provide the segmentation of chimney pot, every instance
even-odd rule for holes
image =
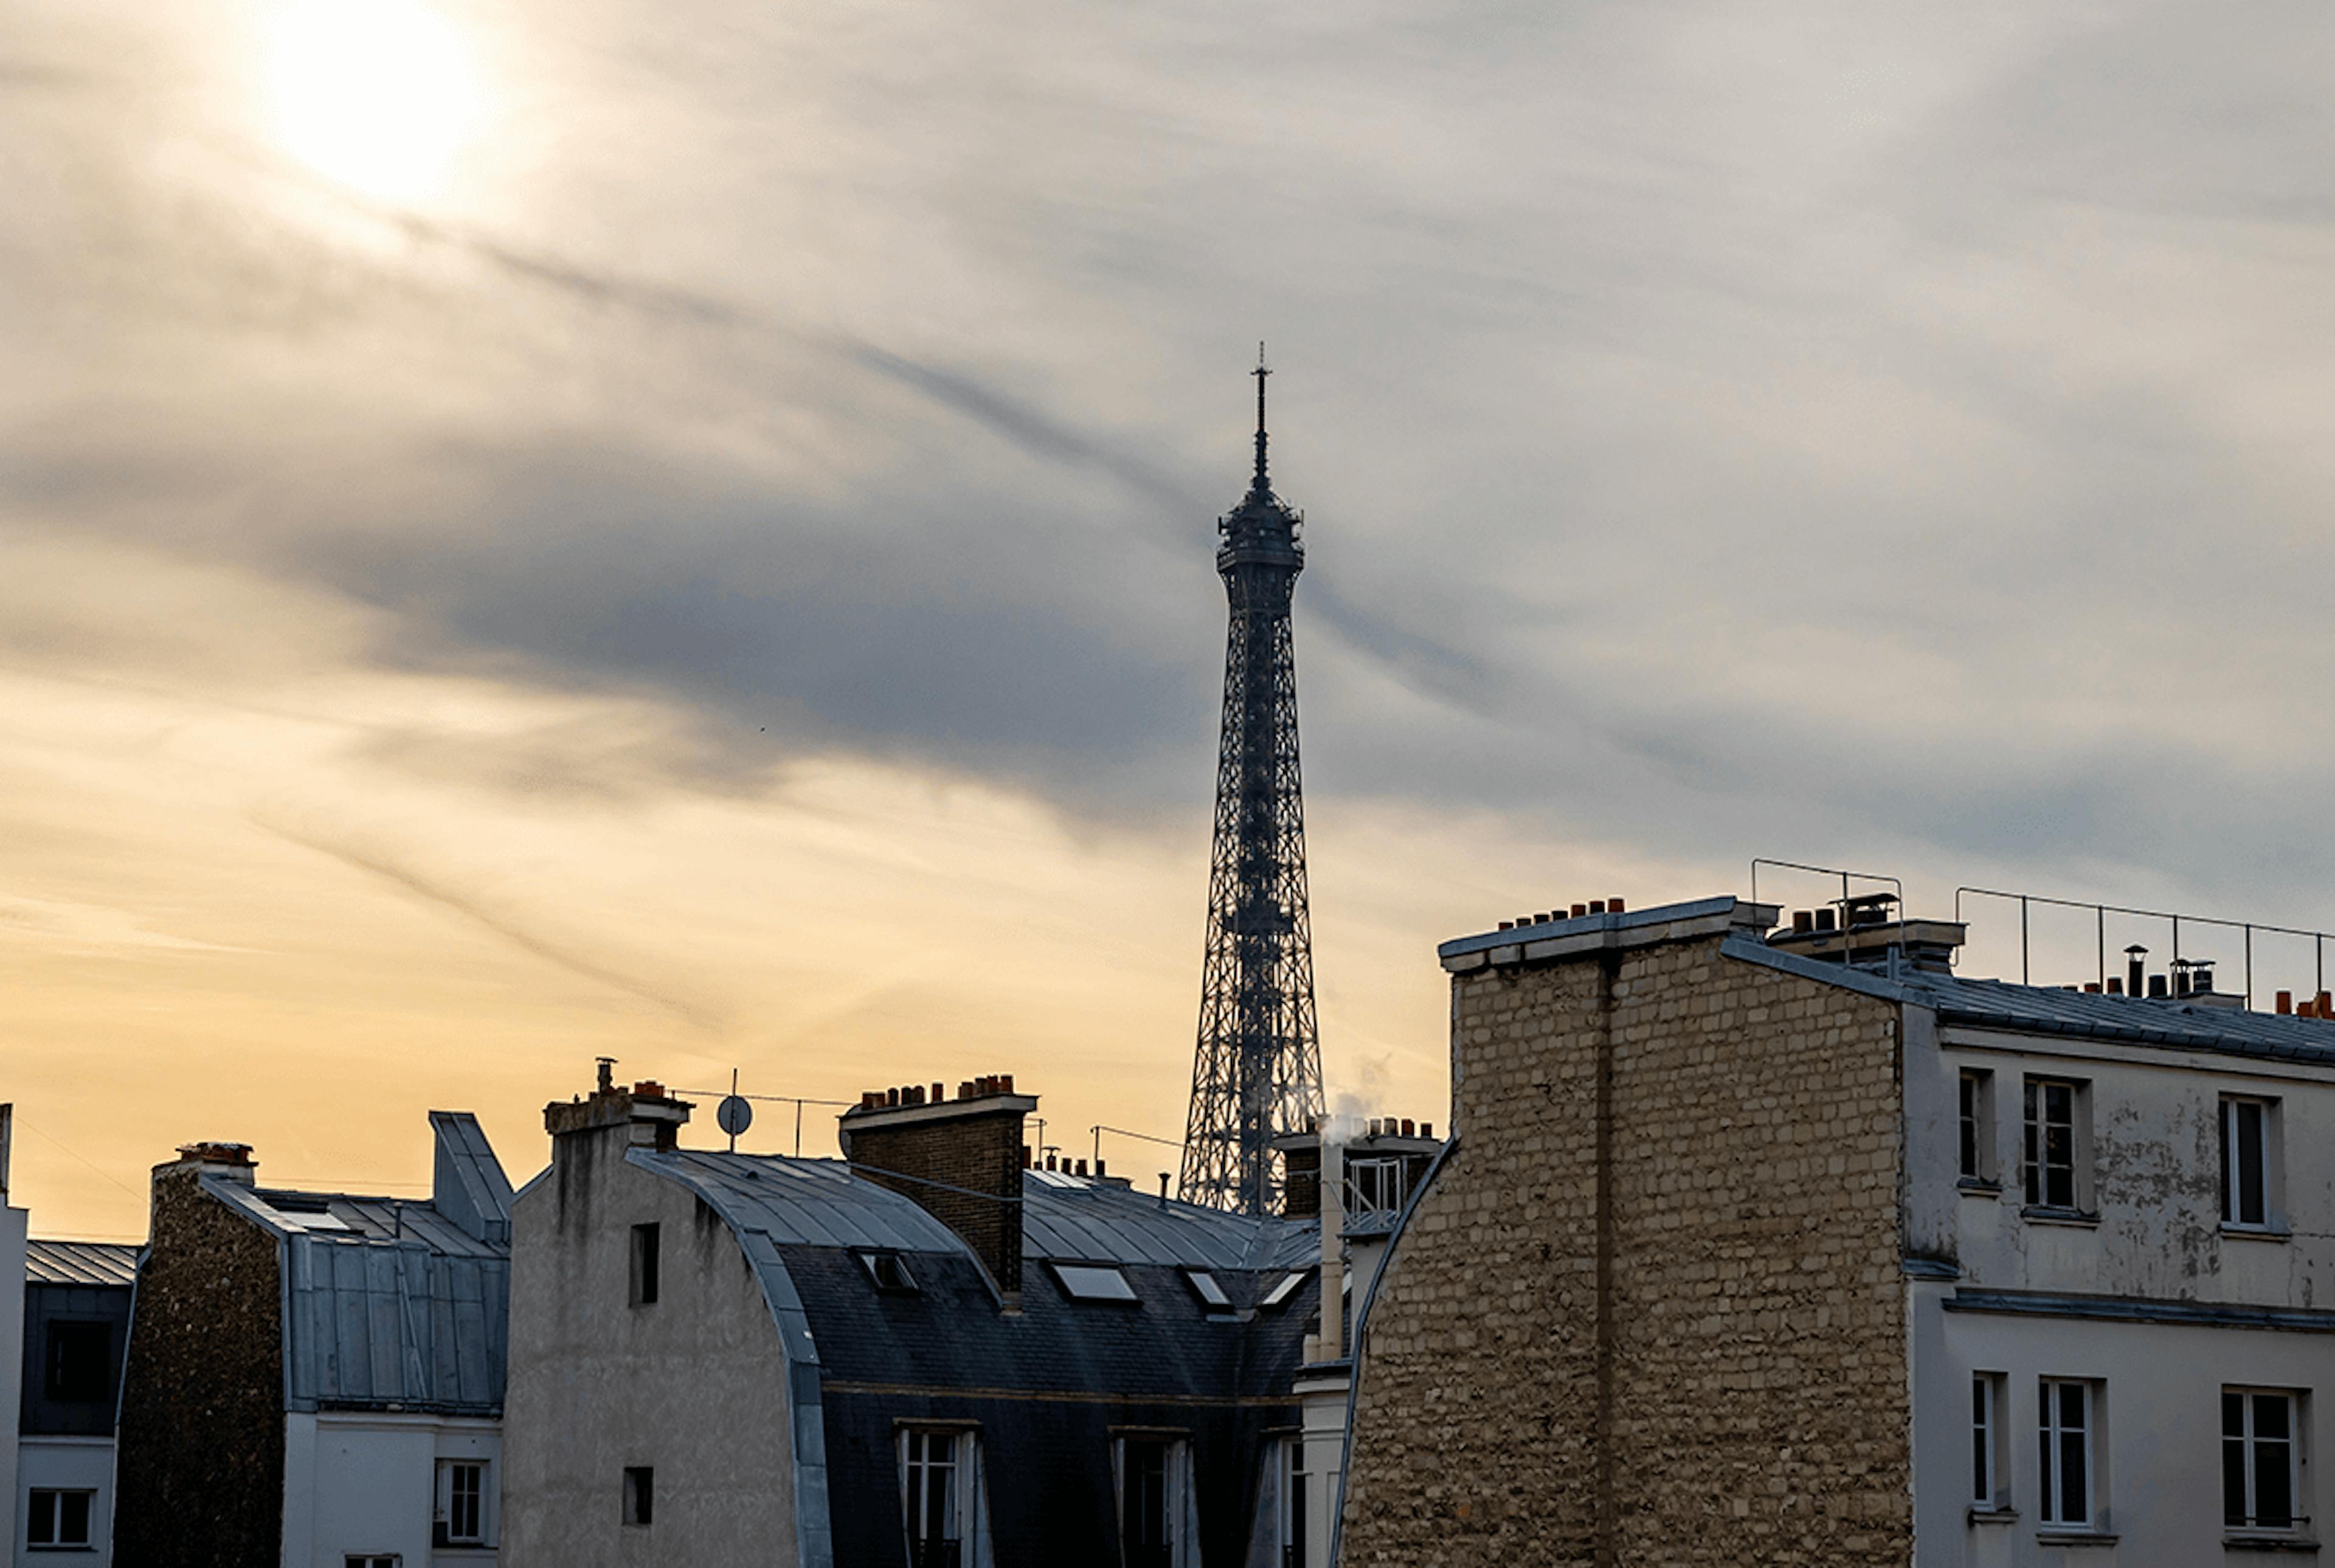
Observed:
[[[2106,982],[2106,994],[2122,995],[2124,988],[2122,976],[2109,976]]]
[[[1601,915],[1605,913],[1606,907],[1604,900],[1601,899],[1590,900],[1588,906],[1588,913],[1592,915]]]
[[[931,1092],[930,1096],[932,1103],[944,1103],[946,1099],[944,1084],[936,1082],[931,1085]]]
[[[2102,989],[2100,982],[2086,982],[2082,988],[2085,992],[2097,994],[2101,992]]]
[[[1795,910],[1792,915],[1792,929],[1795,934],[1807,934],[1813,930],[1814,923],[1813,914],[1807,910]]]
[[[1033,1163],[1032,1148],[1025,1143],[1021,1146],[1021,1165],[1025,1171],[1032,1167]]]
[[[1570,915],[1574,918],[1584,917],[1588,913],[1588,906],[1584,904],[1573,904],[1570,908]]]
[[[1511,920],[1505,919],[1498,922],[1497,929],[1501,931],[1507,931],[1515,929],[1515,923]]]
[[[1400,1135],[1406,1138],[1415,1137],[1414,1123],[1410,1118],[1403,1118],[1400,1123]]]
[[[2316,1016],[2323,1020],[2335,1018],[2335,997],[2330,997],[2330,992],[2321,991],[2316,996]]]
[[[884,1092],[884,1102],[887,1108],[896,1108],[901,1102],[898,1088],[888,1088]]]
[[[1609,913],[1619,914],[1626,912],[1624,899],[1617,897],[1609,897],[1607,901],[1607,908]]]
[[[1046,1171],[1051,1172],[1056,1170],[1056,1155],[1050,1153],[1044,1157],[1044,1167]]]
[[[634,1085],[633,1092],[635,1098],[654,1099],[665,1098],[664,1087],[655,1080],[640,1080]]]
[[[1087,1176],[1087,1161],[1083,1158],[1077,1160],[1075,1175],[1082,1179]]]
[[[1001,1076],[999,1079],[999,1092],[1008,1094],[1014,1092],[1014,1079],[1012,1074],[1008,1073]]]
[[[1556,916],[1550,913],[1536,913],[1532,917],[1532,924],[1536,924],[1550,923]]]
[[[615,1057],[604,1057],[596,1058],[596,1090],[601,1093],[614,1093],[613,1068],[616,1060]]]
[[[1419,1135],[1422,1138],[1432,1139],[1432,1123],[1422,1120],[1419,1124]]]
[[[1812,913],[1815,932],[1827,933],[1836,929],[1836,912],[1828,907],[1815,909]]]
[[[2278,1015],[2290,1015],[2293,1010],[2293,1002],[2292,992],[2289,990],[2280,990],[2275,992],[2274,1010]]]
[[[1104,1178],[1107,1174],[1105,1161],[1098,1156],[1095,1161],[1095,1176],[1099,1179]]]
[[[976,1086],[973,1080],[964,1080],[960,1083],[958,1094],[959,1099],[965,1100],[976,1098]]]
[[[2168,994],[2167,976],[2163,973],[2148,975],[2148,998],[2153,999],[2165,999]]]

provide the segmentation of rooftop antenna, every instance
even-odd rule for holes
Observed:
[[[1265,402],[1266,391],[1265,381],[1272,373],[1266,362],[1264,341],[1260,340],[1257,368],[1252,373],[1257,382],[1257,426],[1255,433],[1255,468],[1253,484],[1255,489],[1264,491],[1270,488],[1267,473],[1267,439]]]

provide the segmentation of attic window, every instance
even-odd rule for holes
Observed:
[[[1231,1300],[1210,1273],[1201,1270],[1186,1270],[1184,1275],[1194,1292],[1209,1310],[1229,1310],[1233,1305]]]
[[[1120,1270],[1111,1266],[1053,1263],[1052,1268],[1063,1291],[1074,1300],[1136,1303],[1138,1299]]]
[[[858,1253],[859,1260],[877,1291],[887,1293],[910,1294],[918,1293],[919,1288],[901,1254],[892,1252]]]
[[[1263,1297],[1260,1304],[1269,1309],[1283,1306],[1296,1292],[1308,1277],[1304,1271],[1290,1272]]]
[[[343,1220],[330,1212],[326,1199],[286,1195],[269,1195],[262,1200],[276,1215],[288,1224],[309,1231],[346,1231],[352,1228]]]

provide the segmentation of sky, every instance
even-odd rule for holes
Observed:
[[[2335,643],[2335,18],[2323,5],[921,0],[24,0],[0,11],[0,1094],[16,1104],[14,1197],[41,1233],[137,1238],[148,1172],[180,1142],[254,1144],[265,1181],[405,1193],[427,1186],[426,1109],[479,1111],[508,1168],[523,1181],[546,1155],[540,1110],[588,1086],[595,1057],[689,1089],[853,1100],[864,1088],[1012,1072],[1042,1099],[1045,1140],[1095,1153],[1097,1125],[1173,1137],[1182,1124],[1196,1012],[1225,608],[1213,525],[1246,479],[1252,363],[1267,339],[1276,481],[1308,518],[1296,630],[1323,1054],[1332,1103],[1361,1114],[1445,1118],[1447,988],[1433,949],[1500,919],[1589,898],[1748,893],[1752,857],[1885,873],[1933,915],[1972,885],[2303,926],[2332,924],[2335,849],[2320,828]],[[2089,977],[2090,915],[2039,915],[2037,979]],[[1972,909],[1971,973],[2017,964],[2017,920]],[[1101,1135],[1100,1152],[1148,1187],[1172,1150]],[[2262,940],[2262,984],[2304,984],[2310,944]],[[746,1147],[794,1147],[793,1108],[766,1101]],[[1822,879],[1761,872],[1761,895],[1806,904]],[[831,1152],[833,1107],[803,1114],[804,1152]]]

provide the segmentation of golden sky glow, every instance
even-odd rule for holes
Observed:
[[[372,197],[405,200],[435,193],[452,161],[479,132],[485,111],[484,91],[471,47],[451,20],[419,0],[286,0],[269,30],[266,74],[274,121],[289,150],[320,172]]]
[[[2326,925],[2335,489],[2335,223],[2311,149],[2335,144],[2335,12],[2316,5],[2039,7],[2016,0],[1909,8],[1828,0],[1588,6],[1053,0],[15,0],[0,11],[0,1095],[20,1107],[15,1190],[40,1233],[137,1234],[147,1168],[190,1138],[250,1141],[268,1178],[367,1189],[427,1181],[426,1108],[478,1110],[516,1177],[540,1165],[539,1109],[614,1054],[628,1076],[842,1099],[875,1085],[1013,1071],[1073,1155],[1094,1123],[1179,1132],[1195,1026],[1225,608],[1211,525],[1245,486],[1255,343],[1273,341],[1275,481],[1309,520],[1295,616],[1324,1065],[1335,1105],[1440,1121],[1448,1081],[1438,941],[1574,899],[1743,893],[1754,854],[1894,872],[1933,915],[1965,883]],[[2096,934],[2037,916],[2037,977],[2088,979]],[[1974,930],[1971,973],[2016,973],[2016,918]],[[2311,953],[2262,943],[2260,984],[2309,988]],[[1147,1177],[1169,1161],[1106,1141],[1114,1167]],[[768,1112],[750,1145],[790,1147],[791,1122]]]

